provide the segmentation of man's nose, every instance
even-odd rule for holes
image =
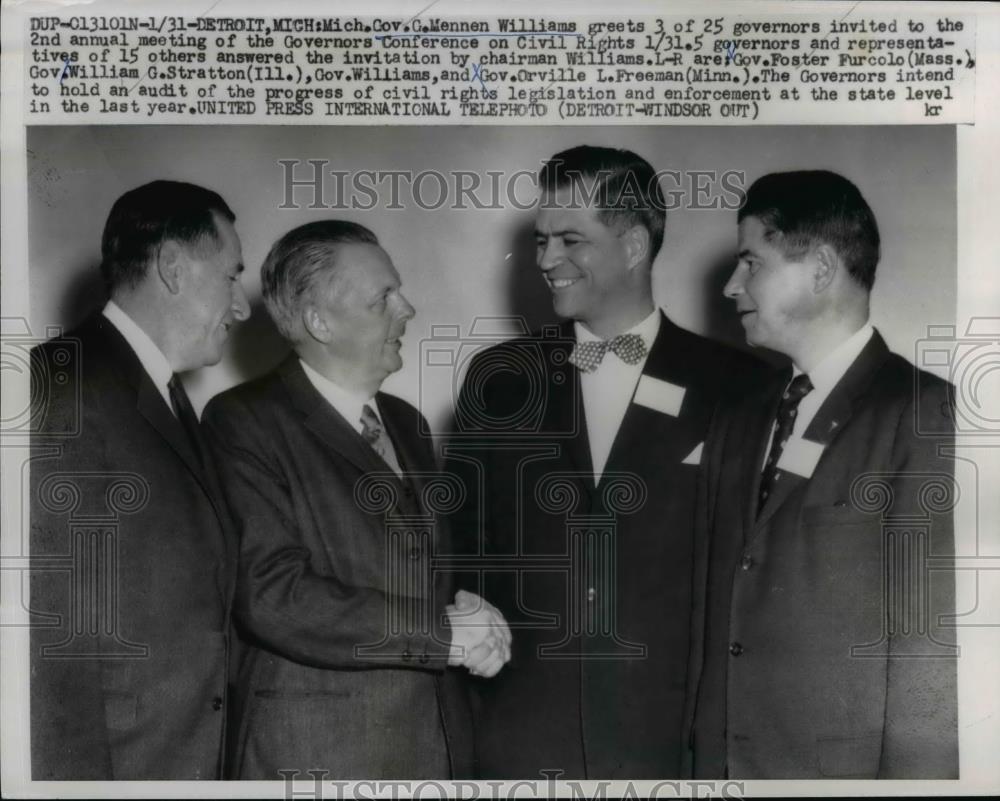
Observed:
[[[244,288],[238,279],[234,285],[232,309],[235,319],[239,321],[245,321],[250,315],[250,305]]]
[[[723,289],[724,296],[730,299],[734,300],[743,293],[745,280],[746,268],[743,263],[738,263],[732,274]]]
[[[537,263],[540,269],[544,271],[548,271],[558,265],[562,260],[564,255],[562,246],[554,240],[550,239],[543,245],[538,245]]]
[[[408,320],[412,319],[415,315],[416,312],[414,308],[405,296],[400,293],[399,296],[399,308],[397,312],[397,316],[403,319]]]

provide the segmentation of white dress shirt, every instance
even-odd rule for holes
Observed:
[[[102,311],[102,315],[121,333],[138,358],[143,368],[163,398],[168,408],[173,412],[168,385],[174,373],[167,359],[145,331],[113,301],[109,300]]]
[[[648,353],[658,333],[660,325],[660,309],[655,309],[649,316],[623,334],[638,334],[646,345],[647,356],[634,365],[628,365],[610,350],[595,370],[590,373],[580,372],[581,390],[594,473],[595,484],[600,481],[616,436],[632,398],[643,370]],[[598,341],[602,340],[577,321],[574,326],[577,342]]]

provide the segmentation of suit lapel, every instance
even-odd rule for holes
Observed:
[[[824,446],[824,452],[846,426],[884,361],[890,352],[877,330],[844,375],[827,397],[803,434],[803,438]],[[783,470],[781,478],[762,509],[756,523],[759,528],[768,521],[795,490],[807,483],[809,479]],[[777,401],[770,417],[772,423],[776,412]]]
[[[135,393],[137,411],[174,451],[196,479],[212,506],[220,525],[222,554],[228,553],[230,549],[226,532],[233,526],[216,476],[205,471],[214,469],[212,465],[203,466],[180,421],[176,418],[129,344],[117,328],[99,313],[87,323],[81,331],[90,328],[98,348],[103,349],[120,368],[122,376]]]
[[[102,315],[97,315],[92,321],[93,329],[99,341],[98,347],[104,348],[121,368],[123,377],[136,393],[137,410],[171,447],[204,485],[203,468],[183,428],[143,367],[138,357],[119,330]]]
[[[386,431],[392,443],[403,474],[410,483],[418,505],[423,506],[419,501],[426,479],[426,474],[433,471],[435,466],[422,457],[419,440],[419,431],[415,429],[411,431],[407,425],[392,412],[392,402],[384,400],[384,393],[379,393],[376,398]]]
[[[879,333],[875,331],[870,340],[818,411],[804,434],[805,438],[828,446],[838,436],[854,413],[859,403],[866,394],[873,380],[889,355],[890,351]]]
[[[322,396],[311,383],[302,369],[297,356],[293,353],[279,366],[279,372],[293,403],[304,417],[304,425],[326,444],[331,452],[351,462],[362,472],[386,472],[391,470],[360,435]]]
[[[602,476],[621,470],[644,470],[642,458],[652,457],[660,464],[678,464],[698,445],[700,437],[687,427],[677,426],[682,414],[700,404],[691,396],[698,391],[692,387],[689,372],[685,363],[686,355],[678,345],[680,330],[660,311],[660,325],[614,441]],[[635,403],[634,398],[639,385],[644,380],[667,382],[684,390],[682,408],[674,415]]]
[[[579,483],[588,494],[594,492],[593,466],[582,394],[579,370],[567,362],[575,337],[571,321],[562,324],[560,340],[541,346],[553,349],[543,365],[546,375],[547,398],[541,399],[545,406],[542,424],[542,432],[565,432],[569,421],[573,425],[566,438],[553,438],[560,446],[560,455],[574,473],[578,474]],[[562,371],[564,375],[568,373],[569,379],[558,382],[553,380],[551,370],[552,365],[567,365]]]

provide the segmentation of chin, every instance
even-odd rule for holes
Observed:
[[[567,299],[562,299],[557,296],[553,296],[553,309],[556,314],[564,319],[578,319],[579,315],[579,309]]]

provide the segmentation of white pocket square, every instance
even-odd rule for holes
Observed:
[[[682,464],[689,464],[696,465],[700,464],[704,445],[704,442],[701,442],[686,456],[682,462]]]
[[[654,378],[643,374],[640,378],[635,394],[634,402],[652,409],[675,417],[679,415],[686,391],[684,387],[678,386],[664,380]]]

